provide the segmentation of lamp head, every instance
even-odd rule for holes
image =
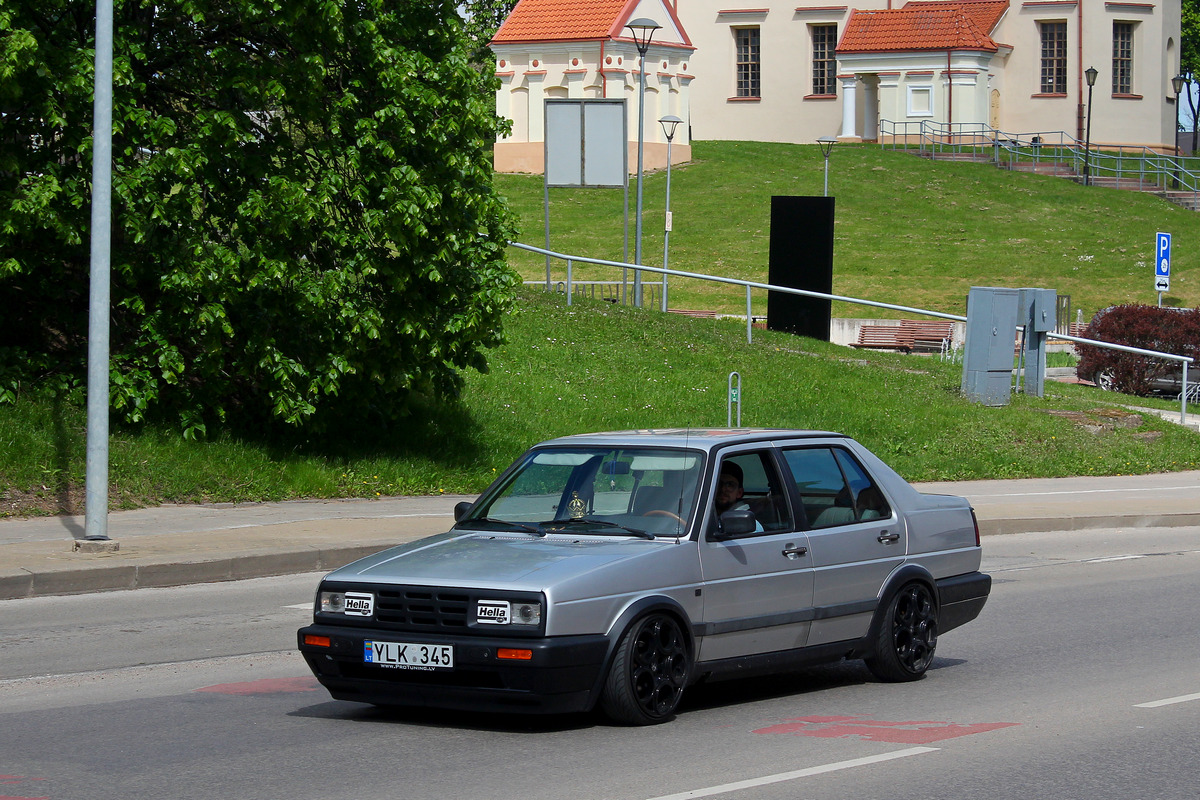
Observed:
[[[820,147],[825,158],[828,158],[833,146],[837,143],[837,139],[829,137],[821,137],[816,140]]]
[[[655,22],[656,21],[646,18],[637,18],[626,24],[625,28],[629,29],[637,49],[640,55],[645,56],[654,32],[662,27]]]
[[[658,120],[669,143],[672,140],[677,128],[683,121],[680,117],[673,115],[667,115]]]
[[[1098,75],[1098,70],[1094,67],[1089,67],[1085,72],[1085,76],[1088,86],[1090,87],[1094,86]]]
[[[1187,79],[1181,74],[1172,77],[1171,81],[1174,92],[1177,95],[1181,94],[1186,83]]]

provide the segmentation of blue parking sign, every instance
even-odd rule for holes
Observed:
[[[1155,289],[1159,292],[1165,292],[1170,290],[1170,274],[1172,234],[1159,231],[1156,235],[1155,254]]]

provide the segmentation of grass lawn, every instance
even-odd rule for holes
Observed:
[[[161,502],[213,502],[477,492],[528,445],[552,436],[583,431],[672,426],[711,427],[727,423],[727,375],[736,369],[743,380],[743,425],[836,430],[853,435],[913,481],[1140,473],[1200,469],[1200,435],[1151,415],[1132,414],[1118,402],[1179,410],[1169,401],[1107,395],[1086,387],[1048,382],[1044,400],[1018,395],[1005,408],[983,408],[960,397],[961,366],[930,357],[868,352],[760,330],[748,345],[742,322],[689,318],[584,299],[567,308],[564,297],[527,288],[506,324],[507,344],[488,352],[489,373],[468,373],[460,403],[432,403],[399,429],[362,431],[356,441],[266,443],[220,435],[203,442],[184,442],[174,430],[113,428],[110,447],[111,506],[125,508]],[[1132,300],[1154,303],[1150,252],[1158,229],[1175,233],[1171,305],[1200,303],[1200,273],[1192,244],[1200,233],[1200,217],[1147,195],[1078,186],[1066,180],[1014,174],[979,165],[935,163],[869,146],[837,146],[831,167],[831,191],[837,198],[834,292],[959,314],[970,285],[1039,286],[1069,294],[1087,318],[1096,308]],[[765,281],[770,195],[820,193],[824,166],[817,147],[746,143],[696,143],[694,164],[673,170],[671,264],[677,268]],[[79,404],[25,401],[0,407],[0,515],[81,512],[85,466],[85,409]],[[555,249],[613,259],[621,258],[621,196],[616,190],[554,190],[552,217]],[[523,224],[522,242],[541,243],[541,178],[497,176]],[[741,289],[673,281],[672,306],[745,313]],[[544,278],[544,260],[510,249],[513,264],[530,279]],[[647,219],[661,220],[662,173],[646,183]],[[662,236],[649,225],[644,252],[661,256]],[[870,309],[835,304],[836,316],[870,316]],[[615,272],[595,270],[596,279],[612,280]],[[762,295],[755,313],[766,313]]]
[[[830,161],[830,192],[836,202],[834,294],[965,315],[965,299],[970,286],[1038,287],[1055,289],[1089,320],[1096,310],[1123,302],[1158,303],[1153,287],[1153,247],[1157,230],[1174,233],[1171,292],[1164,305],[1200,306],[1200,216],[1146,193],[1082,186],[1065,179],[1003,171],[987,164],[936,162],[872,145],[837,145]],[[822,194],[825,165],[818,146],[747,142],[695,142],[692,163],[672,169],[670,267],[680,270],[767,282],[771,196]],[[555,189],[550,192],[551,250],[617,261],[624,259],[623,203],[621,190]],[[521,220],[520,242],[541,247],[545,243],[542,176],[499,175],[497,181]],[[670,306],[745,314],[744,289],[678,278],[670,283]],[[648,175],[644,182],[643,263],[662,266],[665,171]],[[545,280],[545,258],[512,248],[509,259],[527,280]],[[620,269],[575,265],[576,280],[619,280]],[[832,311],[836,317],[900,316],[894,312],[838,303]],[[766,293],[755,292],[754,313],[765,314]],[[565,280],[565,264],[553,263],[554,280]],[[630,261],[633,253],[633,224],[630,220]]]

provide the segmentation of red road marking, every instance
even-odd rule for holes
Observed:
[[[45,778],[32,778],[24,776],[0,774],[0,785],[14,785],[28,781],[41,781]],[[0,800],[51,800],[48,796],[35,797],[4,795],[0,795]]]
[[[1019,723],[987,723],[967,724],[933,721],[913,721],[901,722],[879,721],[853,716],[811,716],[791,720],[783,723],[754,731],[761,734],[788,734],[826,738],[857,738],[868,741],[920,745],[1014,726]]]
[[[314,677],[300,678],[262,679],[254,681],[213,685],[196,689],[197,692],[207,692],[232,695],[254,695],[316,691],[321,687]]]

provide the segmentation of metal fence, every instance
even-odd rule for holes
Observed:
[[[577,262],[652,273],[663,276],[661,284],[642,282],[643,290],[648,286],[657,286],[663,289],[661,309],[667,311],[665,290],[668,276],[695,279],[743,287],[745,291],[747,343],[753,343],[752,290],[758,289],[855,304],[956,321],[966,322],[967,317],[924,309],[764,283],[673,269],[667,269],[560,253],[546,249],[510,241],[509,245],[518,249],[565,261],[566,281],[552,281],[548,275],[544,285],[548,292],[556,286],[564,287],[567,305],[571,305],[574,293],[573,268]],[[1194,359],[1190,357],[1132,347],[1058,333],[1048,333],[1047,337],[1179,362],[1182,366],[1181,423],[1186,423],[1187,398],[1192,392],[1188,383],[1188,368]],[[622,289],[619,295],[622,302],[628,298],[621,282],[600,282],[590,281],[583,284],[591,287],[599,284],[614,285]],[[539,280],[535,285],[544,284]]]
[[[1190,195],[1193,207],[1200,205],[1200,159],[1162,153],[1143,146],[1103,145],[1082,142],[1063,131],[1005,132],[980,123],[902,122],[880,120],[879,143],[884,149],[913,150],[934,159],[972,159],[991,162],[1000,167],[1076,175],[1088,174],[1090,180],[1107,185],[1157,191],[1182,196]]]

